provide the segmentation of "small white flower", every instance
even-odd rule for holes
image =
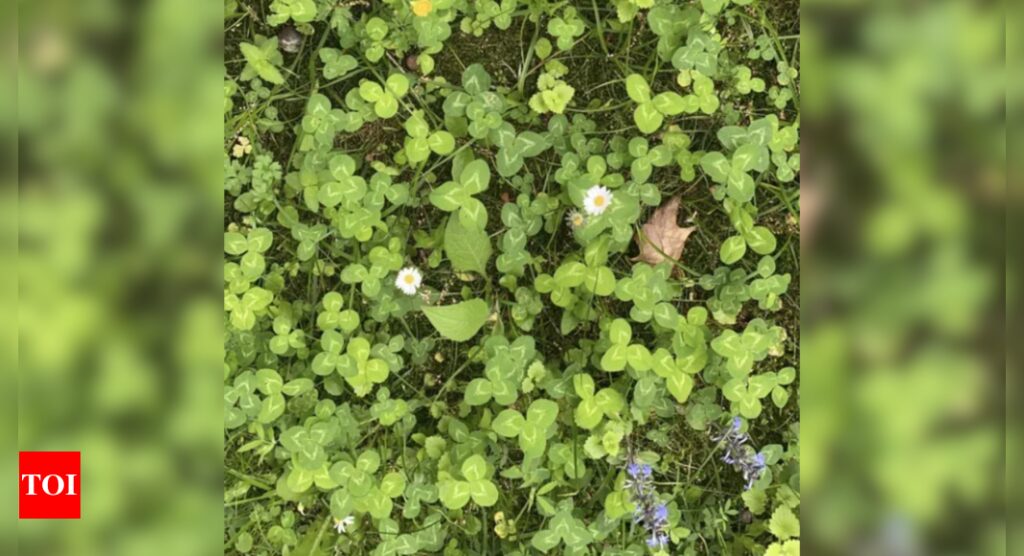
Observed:
[[[583,226],[586,222],[586,218],[580,211],[573,209],[567,214],[566,219],[567,224],[573,229],[577,229]]]
[[[355,520],[353,516],[348,516],[342,519],[334,519],[334,527],[336,531],[340,534],[345,533],[349,527],[350,527],[354,524]]]
[[[396,287],[408,295],[415,295],[422,282],[422,276],[419,270],[414,267],[407,267],[398,272],[395,283]]]
[[[587,190],[584,199],[584,207],[587,213],[591,215],[599,215],[603,213],[612,202],[613,196],[610,190],[604,186],[595,185]]]

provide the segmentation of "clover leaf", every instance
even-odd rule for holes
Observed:
[[[262,276],[266,268],[266,264],[263,254],[271,247],[273,240],[273,234],[267,228],[254,228],[245,236],[238,232],[225,232],[224,237],[224,251],[231,255],[242,255],[239,267],[244,278],[250,281],[254,280]]]
[[[535,354],[534,339],[529,336],[521,336],[510,345],[504,337],[495,337],[487,340],[487,363],[485,369],[485,376],[473,380],[466,386],[465,397],[466,404],[476,406],[483,405],[492,400],[506,406],[515,402],[518,396],[518,388],[522,382],[526,367]]]
[[[361,337],[355,337],[349,341],[346,354],[337,358],[336,367],[339,373],[353,389],[357,397],[363,397],[370,393],[374,384],[381,384],[386,380],[389,374],[389,367],[385,361],[375,358],[371,358],[371,346],[369,341]]]
[[[344,53],[340,50],[332,48],[321,48],[318,54],[320,59],[324,65],[322,72],[325,78],[331,80],[346,75],[358,67],[358,61],[353,57]]]
[[[678,115],[684,111],[685,105],[682,95],[672,92],[664,92],[657,95],[652,98],[650,86],[644,77],[634,73],[626,77],[625,83],[628,97],[638,104],[634,112],[634,121],[641,132],[649,134],[658,130],[664,121],[664,117]]]
[[[461,464],[461,474],[465,480],[448,479],[438,482],[438,495],[442,503],[449,509],[461,509],[472,499],[478,506],[489,507],[496,504],[499,496],[496,485],[489,478],[492,472],[488,468],[486,460],[481,455],[472,455]]]
[[[518,437],[520,447],[527,457],[538,457],[544,454],[547,438],[551,435],[558,413],[558,406],[555,402],[545,399],[538,399],[530,404],[525,419],[519,411],[512,409],[507,409],[498,414],[492,423],[492,430],[499,435],[508,438]]]
[[[257,316],[264,315],[275,295],[268,290],[258,287],[251,287],[240,297],[235,294],[227,294],[224,301],[225,309],[229,314],[229,321],[235,329],[244,331],[251,330],[255,325]]]
[[[278,355],[284,355],[295,350],[303,349],[306,347],[304,331],[300,329],[293,329],[293,322],[291,314],[281,314],[274,318],[272,327],[275,334],[269,341],[269,347],[272,352]]]
[[[752,92],[765,92],[765,83],[763,79],[752,76],[752,72],[749,67],[740,65],[735,68],[734,73],[736,80],[736,90],[742,94],[748,94]]]
[[[422,110],[414,110],[404,126],[408,136],[405,141],[405,153],[410,163],[417,163],[427,160],[431,151],[440,155],[450,154],[455,149],[455,140],[451,133],[443,130],[431,133],[430,128],[425,119]]]
[[[547,528],[537,532],[531,540],[531,545],[538,550],[545,554],[563,542],[569,549],[580,550],[593,542],[594,536],[582,522],[573,516],[571,502],[567,501],[562,504],[559,510],[549,522]]]
[[[307,23],[313,21],[317,13],[316,3],[312,0],[275,0],[270,4],[270,8],[273,14],[267,17],[267,23],[273,26],[277,26],[291,19],[297,23]]]
[[[344,299],[339,292],[329,292],[324,295],[322,302],[323,310],[317,316],[317,326],[320,330],[325,331],[337,329],[341,329],[345,334],[350,333],[359,327],[360,320],[359,315],[356,311],[351,309],[343,311]]]
[[[397,113],[399,106],[399,100],[407,94],[409,89],[408,79],[402,74],[395,73],[388,76],[383,86],[375,81],[365,80],[361,81],[358,89],[359,95],[363,100],[372,103],[374,112],[379,118],[386,119],[393,117]]]
[[[490,170],[486,162],[482,160],[472,160],[463,166],[456,180],[449,181],[430,193],[430,200],[433,205],[447,212],[458,212],[459,220],[463,227],[481,229],[485,228],[487,221],[487,213],[483,203],[473,196],[486,190],[490,180]]]
[[[636,371],[645,371],[651,368],[651,355],[648,349],[643,345],[630,343],[632,336],[632,331],[628,321],[620,317],[612,321],[608,329],[608,335],[611,345],[602,357],[600,363],[603,370],[610,372],[618,372],[624,370],[627,364]]]
[[[571,48],[576,38],[584,33],[585,27],[584,23],[577,15],[576,8],[565,8],[561,17],[555,17],[549,20],[547,28],[548,33],[556,38],[556,44],[560,50],[567,50]]]
[[[623,408],[625,403],[620,393],[611,388],[605,388],[595,393],[595,386],[593,378],[586,374],[578,374],[573,377],[573,385],[576,393],[581,399],[574,413],[574,418],[577,425],[584,429],[591,430],[598,426],[604,417],[617,418],[619,413]]]
[[[370,514],[374,518],[380,520],[387,518],[391,514],[393,507],[392,499],[401,496],[405,488],[406,482],[405,476],[397,472],[389,472],[379,482],[374,475],[380,467],[381,459],[378,451],[370,449],[361,453],[354,464],[348,461],[341,461],[332,465],[329,470],[329,476],[340,487],[332,493],[330,502],[331,514],[337,519],[345,518],[354,512]]]

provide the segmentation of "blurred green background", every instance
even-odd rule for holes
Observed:
[[[811,554],[877,554],[881,555],[1002,554],[1006,553],[1004,440],[1005,390],[1004,234],[1006,198],[1004,100],[1004,18],[997,4],[951,1],[923,2],[829,2],[809,0],[802,3],[803,144],[802,192],[802,437],[803,547]]]
[[[17,103],[1,103],[18,109],[17,267],[5,257],[4,269],[17,269],[18,305],[4,307],[4,314],[17,317],[17,442],[20,450],[77,450],[82,452],[81,521],[5,521],[17,527],[17,552],[30,555],[201,555],[221,552],[222,370],[221,226],[222,6],[210,1],[39,0],[18,3]],[[9,203],[0,219],[8,223]]]
[[[35,0],[2,6],[4,83],[0,104],[5,184],[0,197],[0,266],[18,271],[2,274],[0,362],[5,364],[4,392],[18,392],[17,411],[4,411],[5,435],[22,450],[79,450],[83,453],[82,521],[14,521],[14,504],[6,504],[1,553],[92,555],[207,554],[222,550],[221,364],[222,76],[221,41],[223,5],[196,0]],[[802,219],[802,434],[803,545],[808,554],[1006,554],[1005,491],[1006,325],[1005,268],[1006,147],[1004,117],[1004,18],[1000,5],[951,0],[933,2],[804,0],[802,7]],[[16,464],[13,448],[3,460],[11,478]]]

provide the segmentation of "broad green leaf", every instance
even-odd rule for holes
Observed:
[[[731,171],[731,167],[727,158],[720,152],[715,151],[705,154],[701,159],[701,167],[716,183],[724,183],[727,179]]]
[[[601,362],[602,369],[609,372],[618,372],[624,370],[627,362],[627,346],[619,344],[610,347],[602,357]]]
[[[779,506],[773,513],[769,523],[769,530],[775,537],[781,540],[785,540],[800,536],[800,524],[799,520],[788,506]]]
[[[526,421],[523,425],[519,435],[519,443],[520,447],[526,455],[535,457],[543,454],[546,443],[546,427],[543,428],[532,422]]]
[[[422,311],[437,331],[445,338],[458,342],[463,342],[475,336],[486,321],[489,315],[487,304],[481,299],[474,299],[450,305],[423,307]]]
[[[472,271],[485,276],[487,265],[493,251],[489,237],[484,230],[475,228],[466,228],[456,218],[449,218],[444,234],[444,251],[455,270],[461,272]]]

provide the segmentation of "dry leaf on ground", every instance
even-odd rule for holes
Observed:
[[[639,249],[639,255],[633,259],[655,265],[665,260],[666,256],[676,261],[680,259],[686,240],[695,228],[688,228],[680,227],[677,223],[680,201],[680,197],[673,197],[654,212],[651,217],[642,227],[642,232],[635,238]]]

